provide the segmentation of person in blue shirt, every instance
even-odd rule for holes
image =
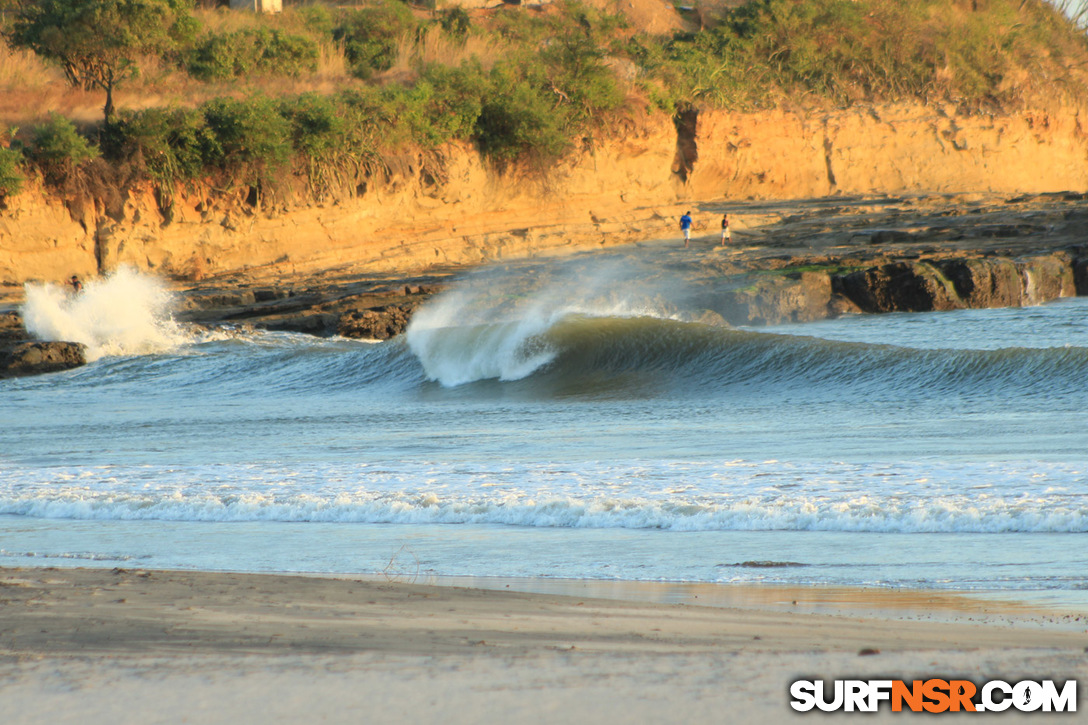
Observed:
[[[683,234],[685,243],[684,245],[686,249],[689,245],[692,223],[692,219],[690,215],[690,211],[687,211],[680,219],[680,228]]]

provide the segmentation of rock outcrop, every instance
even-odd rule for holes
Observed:
[[[1082,281],[1088,260],[1065,253],[1055,253],[1020,259],[993,257],[959,258],[941,261],[899,261],[844,273],[814,270],[773,275],[760,274],[753,284],[724,294],[715,302],[704,301],[733,325],[760,325],[812,321],[854,312],[876,313],[937,311],[959,309],[1031,306],[1078,295],[1077,279]],[[834,259],[825,263],[830,271],[839,267]]]
[[[61,371],[81,366],[86,364],[86,347],[80,343],[68,342],[25,342],[9,346],[0,346],[0,378],[27,376]]]
[[[391,305],[373,309],[355,310],[344,314],[338,319],[337,334],[350,338],[382,340],[389,339],[404,332],[407,328],[414,306]]]
[[[717,310],[725,319],[733,324],[754,325],[778,324],[788,322],[804,322],[824,319],[831,315],[833,290],[831,275],[825,272],[805,271],[785,275],[763,276],[750,286],[741,289],[726,298],[725,304],[719,304]]]
[[[835,288],[865,312],[922,311],[949,310],[964,306],[959,299],[951,282],[932,264],[921,262],[897,262],[836,277],[834,283]]]
[[[56,372],[81,366],[87,363],[85,345],[73,342],[47,342],[30,340],[23,324],[22,317],[16,311],[0,313],[0,379]]]

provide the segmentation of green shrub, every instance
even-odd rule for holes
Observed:
[[[205,36],[188,55],[185,66],[189,74],[201,81],[223,80],[255,74],[296,76],[317,70],[318,48],[316,42],[304,36],[289,34],[265,28],[254,28],[228,33]]]
[[[276,102],[264,97],[255,97],[245,100],[215,99],[200,106],[207,129],[207,142],[202,149],[204,164],[228,171],[235,180],[253,186],[260,186],[270,181],[272,171],[286,164],[291,155],[290,129],[289,122],[279,113]]]
[[[386,0],[373,6],[353,11],[343,16],[340,23],[333,31],[333,38],[343,44],[345,56],[351,66],[353,74],[360,78],[367,79],[376,71],[388,70],[396,60],[397,48],[400,38],[416,30],[417,26],[416,20],[407,6],[397,0]]]
[[[304,161],[311,192],[321,198],[335,186],[334,179],[344,160],[350,158],[344,115],[334,99],[315,93],[307,93],[296,98],[280,100],[279,112],[288,122],[291,143],[295,153]]]
[[[327,5],[319,3],[295,6],[294,12],[301,20],[305,28],[321,37],[331,37],[336,24],[335,18]]]
[[[295,152],[308,158],[315,159],[335,153],[344,141],[344,120],[335,102],[330,98],[317,93],[307,93],[295,98],[281,99],[278,112],[287,120],[291,143]]]
[[[553,91],[562,101],[567,119],[573,130],[579,131],[592,121],[601,119],[601,115],[619,108],[624,101],[625,95],[619,86],[615,75],[604,63],[605,52],[586,35],[575,34],[559,39],[542,52],[541,58],[547,67],[548,83]]]
[[[721,13],[719,25],[695,33],[683,34],[661,44],[637,36],[626,43],[624,52],[679,103],[738,108],[764,105],[775,98],[811,96],[844,104],[861,100],[944,99],[978,102],[1014,102],[1023,84],[1007,82],[1017,74],[1040,77],[1044,64],[1053,77],[1067,77],[1077,55],[1083,57],[1086,40],[1047,3],[1016,0],[989,0],[981,10],[965,0],[919,0],[897,3],[878,0],[755,0]]]
[[[470,64],[457,68],[434,66],[426,69],[412,87],[390,86],[383,90],[383,101],[391,106],[395,118],[409,130],[411,143],[430,149],[454,139],[471,138],[482,110],[483,100],[490,92],[489,83],[478,64]]]
[[[139,112],[123,112],[118,122],[111,125],[103,135],[103,148],[113,157],[140,158],[150,177],[165,187],[179,181],[186,181],[198,178],[204,170],[206,152],[214,143],[202,113],[191,109],[149,109]]]
[[[22,154],[15,150],[0,147],[0,199],[16,195],[21,192],[25,178],[21,170],[21,165],[23,158]]]
[[[481,151],[501,164],[523,157],[544,164],[559,158],[571,148],[572,142],[552,98],[546,95],[539,78],[534,79],[521,77],[508,66],[500,65],[491,70],[489,93],[485,96],[474,129],[474,138]]]
[[[447,33],[456,37],[462,37],[466,36],[471,26],[471,19],[467,11],[458,5],[441,11],[438,15],[438,20],[441,26]]]
[[[41,168],[47,181],[56,182],[64,179],[81,163],[98,157],[99,152],[80,135],[71,121],[56,113],[51,113],[48,121],[33,128],[30,142],[26,150],[27,156]]]

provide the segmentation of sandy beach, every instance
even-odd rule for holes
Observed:
[[[888,677],[893,678],[959,677],[973,680],[1088,677],[1088,629],[1079,615],[944,593],[867,590],[540,582],[537,587],[567,594],[513,591],[533,587],[527,582],[490,582],[497,590],[394,581],[202,572],[31,568],[0,571],[0,705],[6,723],[486,722],[777,722],[803,716],[789,709],[788,684],[798,678]],[[911,715],[884,710],[867,721],[891,722]]]

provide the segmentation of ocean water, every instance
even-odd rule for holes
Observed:
[[[850,317],[803,325],[735,330],[701,323],[687,282],[624,260],[582,260],[493,269],[467,275],[417,314],[406,336],[382,343],[230,329],[196,332],[172,320],[170,296],[156,280],[125,270],[73,297],[50,286],[29,288],[25,316],[36,335],[86,341],[95,362],[65,373],[0,382],[0,565],[193,568],[250,571],[380,574],[400,577],[461,576],[921,587],[1088,603],[1088,298],[1029,308]]]

